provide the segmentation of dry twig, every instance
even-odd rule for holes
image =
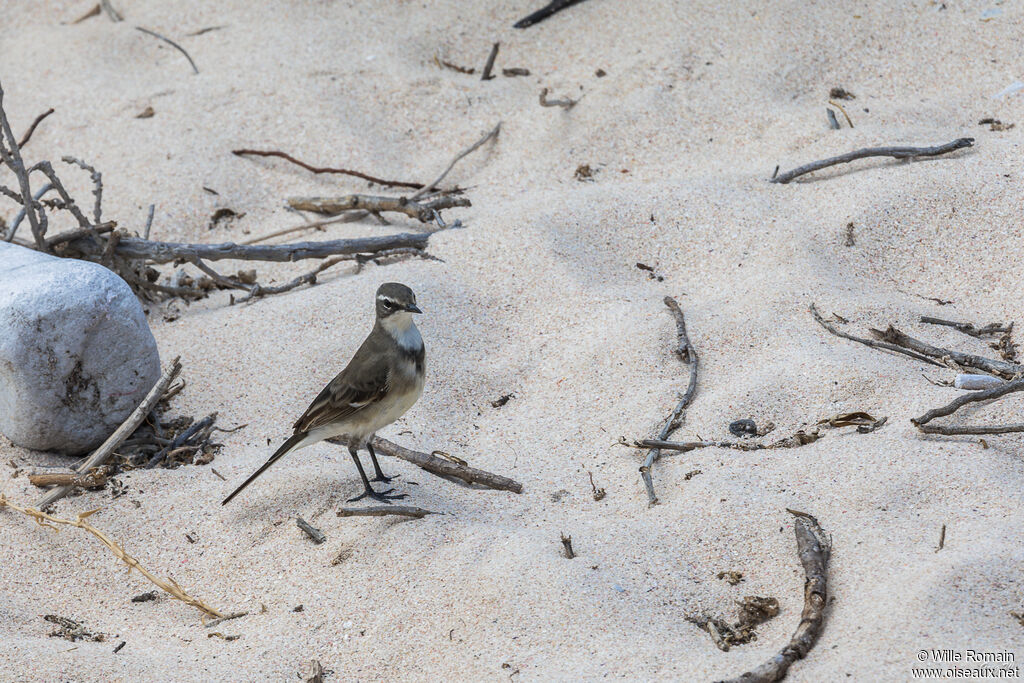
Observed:
[[[287,200],[290,207],[297,210],[314,212],[330,215],[335,215],[348,211],[364,211],[374,215],[384,212],[394,212],[401,213],[425,223],[436,219],[438,211],[454,207],[465,207],[472,206],[468,198],[450,195],[442,195],[428,201],[420,203],[405,197],[392,197],[352,194],[339,197],[292,197]]]
[[[824,625],[827,595],[828,564],[831,548],[831,544],[817,520],[812,516],[805,513],[786,509],[797,518],[794,523],[798,554],[805,573],[804,606],[799,625],[785,648],[760,666],[724,683],[773,683],[784,678],[792,663],[805,657],[816,642]]]
[[[0,508],[7,507],[34,518],[39,525],[58,531],[57,525],[67,525],[85,530],[96,538],[131,569],[136,569],[151,582],[175,598],[192,606],[213,617],[223,617],[223,614],[203,601],[188,594],[172,579],[163,580],[155,576],[124,550],[119,544],[104,533],[87,522],[87,518],[99,511],[99,508],[78,514],[74,520],[58,518],[34,508],[22,507],[10,502],[4,495],[0,493]]]
[[[558,12],[583,1],[584,0],[552,0],[548,5],[530,14],[517,22],[513,27],[521,29],[529,27],[546,19]]]
[[[325,535],[321,530],[314,527],[300,517],[296,517],[296,525],[316,544],[323,544],[327,539]]]
[[[936,156],[949,153],[964,148],[973,146],[974,138],[960,138],[949,143],[932,147],[911,147],[903,146],[868,148],[861,149],[841,155],[809,163],[783,173],[778,174],[770,179],[770,183],[786,184],[799,176],[831,166],[869,157],[890,157],[901,159]]]
[[[517,494],[522,492],[522,484],[509,478],[474,468],[429,454],[410,450],[380,437],[374,437],[371,443],[376,452],[406,460],[433,474],[444,477],[453,477],[461,480],[469,484],[477,484],[492,489],[510,491]]]
[[[935,346],[911,337],[891,325],[884,331],[872,329],[871,333],[879,340],[905,348],[924,356],[944,361],[949,360],[961,367],[972,368],[1006,379],[1011,379],[1024,372],[1024,365],[1002,360],[997,360]]]
[[[670,296],[666,296],[663,301],[672,313],[676,321],[678,343],[674,351],[683,363],[689,366],[689,378],[686,390],[660,431],[657,438],[662,442],[683,423],[685,410],[693,399],[696,389],[698,370],[698,357],[688,338],[684,315],[677,301]],[[648,453],[643,463],[639,469],[646,489],[650,506],[659,503],[654,490],[651,471],[652,466],[661,456],[660,448],[654,447]]]
[[[199,70],[195,63],[187,51],[177,43],[162,35],[153,31],[136,25],[136,30],[137,30],[167,43],[184,55],[193,69],[195,74],[199,74]]]
[[[339,508],[336,513],[338,517],[375,516],[385,516],[392,515],[416,518],[422,518],[430,514],[439,514],[433,511],[413,506],[391,505],[385,505],[381,506],[376,506],[357,508]]]
[[[492,70],[499,50],[500,44],[499,42],[495,42],[492,47],[485,64],[481,80],[485,81],[493,79]]]
[[[841,331],[829,323],[825,321],[816,308],[813,302],[809,307],[810,312],[818,323],[833,335],[860,343],[873,348],[879,348],[907,355],[920,361],[944,368],[943,364],[926,356],[911,350],[902,347],[895,344],[858,337]]]
[[[402,181],[388,180],[350,169],[314,166],[300,160],[282,151],[272,150],[237,149],[232,150],[232,154],[238,156],[254,156],[282,158],[315,174],[341,174],[359,178],[382,186],[403,187],[414,189],[420,189],[424,187],[421,183]]]
[[[80,473],[85,473],[106,463],[121,443],[134,432],[152,410],[181,369],[180,357],[175,357],[171,364],[140,404],[113,434],[76,469]],[[67,495],[74,489],[70,486],[60,486],[50,491],[40,499],[36,506],[40,509],[44,509],[49,505]]]
[[[40,122],[50,115],[54,113],[55,109],[50,108],[35,118],[18,143],[18,147],[22,148],[27,144]]]
[[[950,435],[974,435],[1024,432],[1024,423],[987,426],[978,425],[970,426],[958,426],[928,425],[932,420],[950,415],[966,405],[977,402],[996,399],[1013,392],[1024,391],[1024,378],[1020,378],[989,389],[963,394],[945,406],[927,411],[924,415],[910,420],[921,432],[933,434]]]

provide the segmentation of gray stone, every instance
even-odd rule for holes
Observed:
[[[94,263],[51,256],[0,241],[0,429],[14,444],[28,448],[78,454],[96,447],[119,426],[159,379],[160,367],[157,346],[138,300],[124,281],[109,269]]]

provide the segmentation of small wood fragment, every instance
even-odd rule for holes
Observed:
[[[409,517],[419,519],[431,514],[439,514],[433,511],[413,506],[389,505],[357,508],[339,508],[336,513],[338,517],[375,516],[385,516],[392,515]]]
[[[486,81],[494,78],[492,72],[497,55],[499,50],[500,44],[499,42],[494,42],[485,64],[483,71],[481,80]]]
[[[865,148],[837,156],[805,164],[794,169],[774,176],[769,182],[780,184],[785,184],[802,175],[831,166],[841,164],[868,157],[892,157],[898,159],[910,159],[918,157],[929,157],[943,155],[961,149],[973,146],[974,138],[959,138],[949,143],[931,147],[910,147],[904,146]]]
[[[323,544],[327,539],[324,533],[320,530],[312,526],[301,517],[297,517],[296,522],[297,526],[312,539],[315,544]]]
[[[567,535],[563,533],[560,533],[560,539],[563,546],[563,550],[566,558],[571,560],[576,557],[572,544],[572,539],[571,535]]]

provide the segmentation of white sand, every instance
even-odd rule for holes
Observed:
[[[154,239],[240,241],[296,222],[281,206],[288,195],[366,191],[362,181],[308,174],[283,162],[239,159],[228,153],[237,146],[282,148],[312,162],[423,182],[500,119],[501,137],[461,164],[449,179],[469,188],[473,208],[449,212],[469,227],[433,236],[430,251],[445,260],[328,273],[317,287],[230,308],[224,295],[194,306],[172,324],[150,316],[164,360],[182,354],[188,387],[173,404],[184,415],[220,411],[221,424],[250,426],[225,438],[212,475],[210,466],[123,474],[129,494],[92,493],[57,504],[62,516],[101,506],[93,520],[151,568],[226,611],[254,612],[216,629],[239,640],[209,639],[196,610],[167,598],[135,605],[128,598],[153,588],[77,529],[54,534],[11,512],[0,515],[0,680],[295,680],[316,657],[333,680],[713,679],[741,673],[782,648],[799,621],[803,582],[787,506],[814,513],[834,539],[829,620],[820,642],[787,680],[908,680],[920,648],[1011,650],[1024,659],[1022,628],[1008,613],[1024,609],[1021,437],[925,439],[908,419],[957,395],[924,379],[952,374],[830,337],[806,313],[810,301],[869,327],[892,322],[935,342],[991,354],[982,342],[915,323],[921,313],[983,322],[1024,318],[1020,170],[1024,94],[990,99],[1021,74],[1023,9],[1009,2],[992,22],[979,20],[984,4],[699,3],[590,1],[523,32],[510,25],[542,1],[383,3],[121,3],[124,24],[98,17],[70,27],[89,2],[5,6],[0,53],[7,108],[19,128],[54,106],[25,151],[30,159],[82,156],[104,172],[106,216],[139,230],[149,203],[157,204]],[[443,450],[524,482],[523,495],[462,489],[399,461],[383,460],[413,504],[450,513],[417,521],[336,518],[331,509],[361,489],[347,453],[322,443],[280,463],[226,509],[218,501],[267,457],[317,391],[341,368],[371,325],[373,289],[387,279],[409,283],[421,301],[430,375],[422,401],[382,435],[414,448]],[[834,412],[861,409],[890,419],[871,436],[834,432],[805,448],[747,453],[707,449],[663,460],[653,473],[662,504],[649,510],[637,470],[639,453],[613,443],[654,434],[685,382],[664,294],[680,299],[702,362],[699,392],[678,437],[727,438],[731,419],[773,420],[780,437]],[[977,137],[976,149],[914,164],[869,159],[783,187],[764,182],[772,171],[868,145],[943,143],[965,134]],[[723,654],[683,616],[704,611],[734,615],[733,601],[747,594],[776,596],[783,609],[753,643]],[[14,470],[58,460],[0,440],[0,489],[20,503],[39,496]],[[529,67],[531,77],[481,80],[436,67],[433,55],[480,68],[493,40],[502,41],[497,67]],[[110,640],[74,643],[47,637],[51,612],[80,620]],[[843,104],[857,127],[828,131],[824,112],[828,91],[839,84],[858,96]],[[382,234],[416,228],[399,218],[391,228],[366,223],[332,227],[313,238]],[[202,70],[194,76],[181,54],[132,29],[143,25],[182,42]],[[1011,397],[971,418],[1018,421],[1023,401]],[[568,113],[536,104],[544,86],[583,101]],[[323,530],[329,541],[316,547],[293,525],[298,514]],[[225,205],[247,216],[209,232],[210,213]],[[256,267],[279,281],[305,270],[308,264]],[[66,169],[70,186],[88,204],[88,177]],[[985,115],[1019,124],[1007,133],[976,126]],[[561,557],[561,531],[572,534],[578,560]],[[592,184],[572,179],[584,162],[600,170]],[[733,568],[747,577],[737,588],[714,578]],[[633,265],[651,263],[666,280],[656,283]],[[593,502],[587,471],[609,495]],[[499,411],[489,402],[508,391],[516,396]],[[855,224],[856,246],[842,246],[849,221]],[[917,295],[955,300],[942,309]],[[936,554],[940,525],[947,524],[945,548]]]

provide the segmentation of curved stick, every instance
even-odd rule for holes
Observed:
[[[770,179],[770,183],[785,184],[802,175],[831,166],[850,162],[858,159],[870,157],[891,157],[899,159],[921,157],[937,156],[967,147],[973,146],[974,138],[959,138],[949,143],[931,147],[916,147],[900,146],[869,148],[860,149],[838,156],[812,162],[798,167],[792,170],[779,174]]]

